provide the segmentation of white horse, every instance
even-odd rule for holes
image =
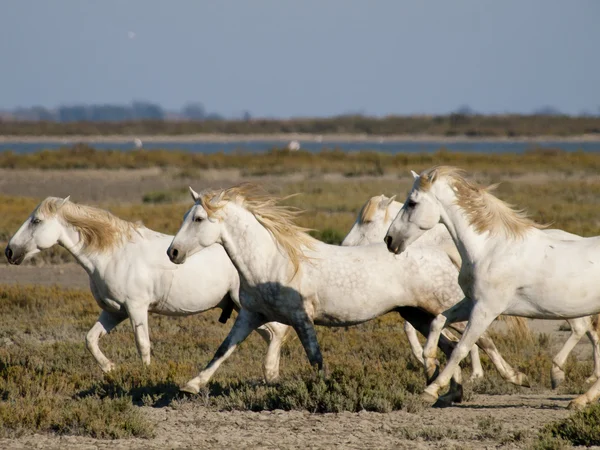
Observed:
[[[91,291],[102,311],[97,321],[87,334],[86,345],[104,372],[110,372],[115,366],[101,351],[98,345],[99,339],[128,317],[133,328],[137,349],[144,364],[150,364],[151,354],[148,323],[148,311],[164,315],[185,316],[217,308],[224,309],[220,321],[225,322],[234,307],[239,308],[239,276],[221,245],[211,246],[191,257],[185,267],[171,264],[165,252],[173,237],[121,219],[108,212],[97,208],[76,204],[66,199],[47,197],[32,213],[10,240],[4,253],[11,264],[21,264],[25,259],[42,250],[58,244],[66,248],[89,275]],[[271,382],[278,377],[280,347],[289,328],[283,324],[269,323],[257,331],[270,343],[264,365],[264,377]]]
[[[341,245],[362,245],[380,242],[384,239],[393,219],[397,216],[403,204],[394,200],[395,196],[391,198],[381,195],[370,198],[362,208],[353,227]],[[600,339],[598,335],[599,315],[571,319],[567,319],[571,329],[571,334],[561,349],[554,358],[551,373],[552,388],[557,388],[565,379],[564,366],[569,355],[581,338],[587,334],[593,346],[594,366],[593,374],[586,379],[586,383],[595,382],[600,376]],[[439,245],[446,253],[450,247],[453,251],[449,255],[460,268],[461,262],[460,256],[452,238],[443,224],[438,224],[418,238],[410,245]],[[405,331],[412,349],[420,362],[424,363],[422,354],[423,350],[417,338],[416,331],[409,322],[405,322]],[[471,349],[472,379],[484,376],[476,346]],[[580,236],[555,229],[544,232],[566,239],[572,240],[581,239]]]
[[[382,242],[391,223],[403,205],[395,200],[395,196],[389,198],[384,195],[373,196],[363,205],[353,226],[342,242],[341,246],[359,246],[373,244]],[[456,265],[460,268],[460,257],[452,239],[444,226],[440,224],[422,235],[412,246],[428,245],[437,246],[444,250]],[[421,364],[424,364],[422,347],[417,336],[417,331],[409,321],[405,320],[404,329],[413,354]],[[483,371],[479,355],[478,347],[474,346],[470,351],[472,370],[471,380],[483,377]],[[445,330],[441,332],[449,339],[453,341],[457,339]],[[460,331],[465,330],[462,326]]]
[[[424,351],[425,364],[431,365],[435,352],[432,346],[446,322],[469,320],[467,328],[446,367],[426,389],[423,395],[429,399],[437,399],[440,388],[447,385],[455,369],[478,338],[500,314],[504,314],[543,319],[565,319],[587,316],[600,313],[600,237],[570,240],[544,231],[521,211],[515,211],[484,188],[478,186],[464,178],[458,169],[443,166],[430,169],[417,176],[407,200],[387,233],[386,242],[390,251],[399,254],[426,230],[441,222],[447,227],[459,250],[462,260],[459,282],[465,294],[465,298],[433,321],[429,338]],[[569,403],[571,408],[581,407],[600,397],[600,378],[583,394]]]
[[[458,270],[444,252],[435,248],[412,248],[400,257],[389,254],[384,244],[358,247],[343,247],[324,244],[312,238],[292,221],[296,211],[279,205],[271,198],[253,196],[249,187],[237,187],[199,195],[190,188],[195,204],[188,212],[168,251],[171,261],[181,265],[192,255],[204,248],[217,243],[222,245],[238,270],[241,282],[240,297],[242,308],[229,334],[205,369],[182,389],[195,394],[252,330],[270,320],[291,325],[297,333],[311,363],[322,371],[323,361],[313,325],[345,326],[364,322],[401,307],[420,308],[435,315],[461,299],[463,295],[456,281]],[[526,376],[513,370],[501,357],[488,337],[479,341],[506,379],[516,384],[527,384]],[[458,391],[449,394],[461,396],[460,373],[457,369],[454,375]]]

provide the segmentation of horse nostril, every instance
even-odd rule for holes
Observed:
[[[7,246],[5,250],[5,255],[10,262],[11,258],[12,260],[13,252],[11,248]]]
[[[178,254],[178,250],[174,248],[173,248],[171,252],[171,255],[172,259],[177,258]]]
[[[388,235],[384,239],[385,244],[386,242],[387,248],[391,250],[392,242],[392,237]]]

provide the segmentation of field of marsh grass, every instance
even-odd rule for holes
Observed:
[[[424,387],[421,368],[413,357],[403,335],[401,319],[393,313],[366,324],[345,329],[318,328],[319,339],[330,374],[324,381],[312,373],[298,340],[294,337],[284,347],[281,365],[281,382],[268,386],[262,381],[261,366],[266,344],[257,336],[251,336],[221,368],[210,385],[194,398],[182,397],[177,388],[197,371],[198,367],[207,362],[229,329],[217,322],[217,311],[186,318],[172,318],[154,315],[149,318],[154,359],[150,368],[144,368],[138,358],[129,324],[125,323],[100,341],[104,352],[119,366],[114,373],[104,376],[85,348],[84,335],[97,318],[98,309],[89,292],[55,287],[0,286],[0,438],[44,432],[102,438],[153,437],[153,423],[141,413],[140,406],[179,408],[190,404],[221,411],[302,410],[312,412],[374,411],[383,413],[398,410],[417,414],[425,409],[417,397]],[[499,348],[508,361],[528,374],[533,383],[532,389],[518,388],[502,382],[485,358],[486,378],[480,382],[466,385],[466,398],[478,393],[490,395],[540,392],[548,389],[551,359],[547,337],[538,334],[526,341],[511,335],[497,333],[495,337]],[[568,382],[558,393],[579,393],[592,364],[571,358],[567,366]]]
[[[396,313],[356,327],[336,329],[318,328],[319,338],[330,374],[324,381],[313,376],[296,336],[284,346],[280,382],[272,386],[262,383],[261,367],[266,345],[258,336],[251,336],[221,368],[210,385],[194,398],[181,397],[177,388],[207,362],[231,326],[217,323],[218,311],[187,318],[170,318],[153,315],[150,319],[153,360],[150,368],[143,368],[138,358],[129,324],[125,322],[100,342],[103,351],[119,366],[115,372],[104,376],[85,348],[84,337],[100,312],[89,292],[57,286],[0,285],[0,439],[44,433],[118,439],[128,437],[152,438],[156,433],[155,423],[146,408],[175,410],[198,407],[210,411],[267,411],[282,410],[315,412],[402,411],[421,417],[428,411],[417,398],[425,385],[421,368],[411,354]],[[275,150],[261,155],[196,155],[174,152],[105,152],[82,147],[22,156],[0,153],[0,246],[6,242],[45,195],[70,195],[73,201],[100,206],[127,220],[142,220],[147,227],[169,233],[177,232],[182,216],[191,204],[186,186],[200,188],[228,186],[246,181],[257,182],[274,195],[302,194],[285,200],[289,204],[307,211],[297,220],[318,238],[337,245],[354,223],[357,211],[370,196],[385,193],[403,200],[412,183],[409,169],[422,170],[434,164],[452,164],[463,168],[483,184],[502,182],[495,192],[501,198],[528,211],[538,221],[585,236],[600,234],[599,208],[600,198],[600,155],[540,149],[523,155],[487,155],[441,152],[429,155],[383,155],[366,152],[351,154],[333,151],[316,154]],[[592,363],[572,355],[566,364],[567,380],[555,394],[549,392],[551,359],[555,350],[552,335],[535,333],[527,339],[496,330],[494,338],[508,362],[528,374],[534,386],[530,389],[518,388],[501,381],[484,355],[485,380],[466,385],[466,401],[480,394],[504,396],[580,394],[585,388],[583,382],[592,371]],[[598,416],[594,406],[583,416],[527,432],[500,425],[493,409],[491,418],[476,419],[467,436],[476,442],[489,440],[494,433],[509,447],[559,448],[550,443],[600,442],[588,422]],[[456,428],[428,425],[423,428],[399,427],[393,432],[405,439],[432,442],[458,439]],[[73,260],[67,252],[57,247],[35,256],[33,265],[60,264]],[[574,440],[585,421],[587,427],[585,440]]]

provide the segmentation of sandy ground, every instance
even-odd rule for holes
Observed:
[[[423,449],[428,448],[456,448],[467,449],[498,448],[498,439],[506,436],[503,448],[522,448],[523,442],[509,442],[517,432],[534,433],[547,421],[566,417],[569,413],[565,408],[569,398],[562,396],[550,397],[544,396],[513,395],[509,396],[476,396],[472,401],[458,407],[443,409],[429,409],[417,414],[398,412],[384,414],[367,412],[331,414],[311,414],[307,412],[287,412],[280,410],[268,412],[213,412],[197,406],[183,406],[179,409],[143,407],[144,412],[156,423],[156,439],[135,439],[116,441],[102,441],[89,438],[36,435],[14,440],[0,440],[0,447],[15,449],[41,448],[48,449],[74,448],[85,449],[161,449],[184,448],[331,448],[336,447],[352,449],[377,448]],[[447,428],[453,427],[454,438],[434,439]],[[489,420],[494,417],[495,432],[481,425]],[[420,434],[431,437],[408,440],[404,436]]]

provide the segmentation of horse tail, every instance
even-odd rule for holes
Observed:
[[[516,337],[523,339],[530,340],[532,337],[531,330],[528,323],[527,319],[522,317],[514,316],[500,315],[497,320],[503,321],[511,331],[513,331]]]

